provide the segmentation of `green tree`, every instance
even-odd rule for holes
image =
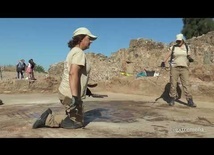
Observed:
[[[182,19],[183,23],[183,28],[181,32],[185,37],[186,39],[190,39],[190,38],[199,36],[203,34],[205,34],[211,31],[214,31],[214,20],[211,18],[184,18]]]
[[[34,70],[40,73],[40,72],[45,73],[46,73],[44,67],[40,65],[35,65],[35,69]]]

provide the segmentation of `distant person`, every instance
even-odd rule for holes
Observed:
[[[2,76],[3,68],[4,67],[0,66],[0,75],[1,81],[3,78],[3,74]]]
[[[23,62],[23,68],[22,69],[23,77],[24,79],[24,74],[26,70],[27,65],[26,64],[24,59],[20,60]]]
[[[23,59],[19,61],[16,66],[17,78],[18,79],[23,79],[24,78],[23,71],[24,69],[25,71],[25,68],[26,64],[25,64]]]
[[[170,94],[171,99],[169,103],[170,106],[173,106],[175,103],[177,93],[176,91],[178,79],[179,77],[183,88],[186,98],[187,102],[188,102],[188,106],[192,107],[196,107],[196,105],[193,101],[192,95],[190,90],[189,73],[189,64],[194,61],[191,57],[190,55],[191,53],[189,46],[185,43],[184,39],[183,34],[180,34],[176,35],[176,45],[171,46],[169,49],[169,51],[165,59],[161,64],[161,67],[165,67],[165,64],[169,58],[170,56],[170,85],[170,91],[169,96]]]
[[[64,68],[61,82],[59,88],[59,99],[65,108],[65,115],[53,115],[51,108],[47,109],[33,125],[33,128],[48,127],[56,128],[57,127],[73,129],[84,127],[84,121],[83,100],[86,96],[90,67],[86,58],[84,50],[89,49],[90,45],[97,37],[92,34],[88,29],[84,27],[80,27],[74,31],[72,39],[68,42],[68,46],[70,50],[68,54],[64,63]]]
[[[30,80],[32,79],[32,71],[31,64],[28,60],[28,64],[26,69],[27,79]]]
[[[34,73],[35,65],[36,65],[34,61],[32,60],[34,59],[30,59],[29,61],[31,68],[31,80],[36,80],[35,75],[34,77]]]

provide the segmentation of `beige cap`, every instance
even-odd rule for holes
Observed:
[[[176,40],[183,40],[183,34],[177,34],[176,36]]]
[[[73,32],[73,37],[81,34],[86,35],[87,35],[93,39],[93,40],[97,39],[97,36],[93,35],[88,29],[84,27],[81,27],[77,29]]]

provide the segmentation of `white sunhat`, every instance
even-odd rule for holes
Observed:
[[[94,40],[97,39],[97,36],[93,35],[88,29],[84,27],[81,27],[77,29],[73,32],[73,37],[79,35],[84,34],[82,35],[87,35]]]
[[[176,36],[176,40],[183,40],[184,39],[183,34],[177,34]]]

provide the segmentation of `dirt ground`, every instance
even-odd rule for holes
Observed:
[[[214,119],[213,115],[214,109],[214,105],[212,101],[204,101],[203,97],[195,97],[195,101],[197,105],[197,108],[188,107],[184,98],[182,98],[172,107],[170,106],[161,98],[154,102],[160,96],[150,96],[108,92],[93,89],[93,92],[101,95],[95,98],[91,97],[87,97],[84,103],[85,115],[85,128],[77,129],[47,128],[32,129],[32,126],[35,121],[47,108],[51,108],[54,113],[64,113],[64,110],[62,106],[59,102],[56,93],[51,93],[47,94],[42,93],[20,94],[1,94],[0,98],[3,100],[4,104],[0,106],[0,137],[3,138],[214,138]]]

